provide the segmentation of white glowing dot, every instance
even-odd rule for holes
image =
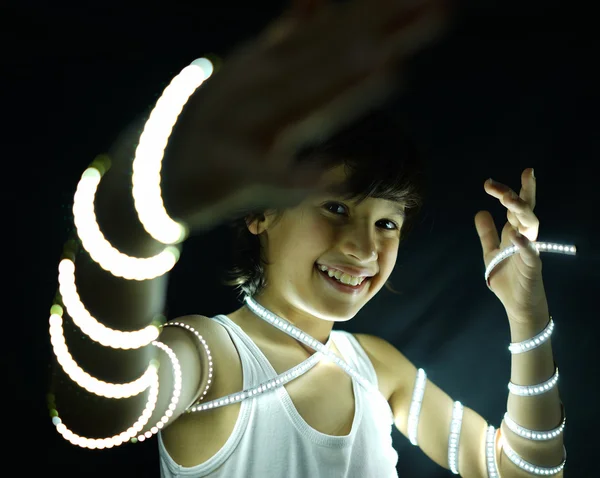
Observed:
[[[191,64],[197,66],[201,68],[204,74],[204,80],[208,79],[212,74],[214,70],[214,67],[211,61],[206,58],[201,58],[194,60]]]

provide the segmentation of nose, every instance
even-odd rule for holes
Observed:
[[[355,227],[347,230],[342,239],[342,251],[356,260],[362,262],[368,262],[377,258],[377,246],[376,237],[373,231],[365,227]]]

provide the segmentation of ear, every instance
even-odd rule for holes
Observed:
[[[265,219],[263,214],[258,215],[245,217],[245,221],[249,231],[254,235],[258,235],[262,232],[261,229],[261,224]]]
[[[246,224],[250,232],[255,235],[259,235],[270,227],[277,215],[275,210],[269,209],[262,213],[248,216],[245,219]]]

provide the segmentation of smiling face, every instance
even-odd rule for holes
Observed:
[[[297,324],[315,318],[333,322],[350,320],[384,286],[395,266],[403,220],[402,210],[398,202],[368,197],[360,203],[334,195],[311,195],[296,207],[279,212],[266,211],[264,219],[249,224],[250,232],[260,235],[264,256],[268,264],[265,268],[266,286],[256,298],[264,306]],[[356,275],[368,276],[360,286],[354,290],[342,285],[319,270],[318,266],[357,268]],[[341,164],[327,172],[323,180],[334,184],[345,180],[345,169]]]

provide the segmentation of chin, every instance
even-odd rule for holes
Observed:
[[[323,311],[315,311],[315,314],[312,314],[323,320],[334,322],[346,322],[352,320],[358,313],[364,305],[363,303],[360,307],[353,306],[353,307],[348,306],[346,307],[338,305],[337,307],[332,304],[331,306],[325,306]]]

